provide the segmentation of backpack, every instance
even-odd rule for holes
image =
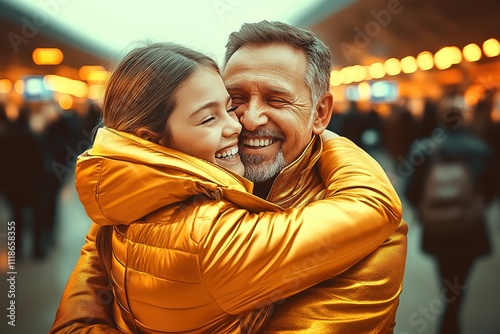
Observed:
[[[423,185],[423,195],[418,210],[420,220],[427,232],[437,235],[463,235],[467,233],[483,222],[485,207],[482,197],[476,190],[474,180],[466,163],[459,160],[443,161],[445,160],[434,159],[431,164]]]

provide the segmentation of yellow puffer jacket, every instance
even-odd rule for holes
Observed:
[[[327,186],[325,200],[317,201],[299,209],[282,209],[251,194],[252,183],[217,166],[141,139],[133,135],[105,128],[99,130],[93,147],[79,158],[76,170],[76,187],[87,214],[97,225],[114,225],[112,241],[113,257],[111,269],[114,294],[114,316],[118,326],[128,332],[151,333],[243,333],[242,326],[253,326],[255,331],[262,324],[248,319],[254,310],[268,316],[266,305],[294,294],[347,269],[378,247],[396,228],[401,219],[401,203],[380,167],[353,148],[325,158],[334,161],[335,169],[330,171],[327,163],[320,164],[320,172]]]

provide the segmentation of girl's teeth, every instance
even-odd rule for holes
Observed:
[[[229,150],[222,153],[218,153],[216,154],[216,158],[220,158],[233,157],[238,151],[237,147],[233,147],[233,148]]]

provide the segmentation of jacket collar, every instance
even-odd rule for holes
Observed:
[[[317,172],[316,173],[314,167],[320,157],[323,150],[323,146],[321,138],[315,134],[301,155],[293,162],[284,168],[276,178],[272,186],[269,194],[267,200],[286,208],[292,206],[301,206],[307,204],[311,199],[317,199],[321,197],[321,194],[325,187]]]
[[[93,146],[88,151],[88,155],[105,157],[111,159],[144,165],[155,166],[162,166],[186,172],[190,174],[194,172],[201,178],[217,182],[222,185],[243,186],[247,190],[251,192],[253,188],[252,182],[230,171],[209,162],[154,143],[136,136],[130,133],[120,131],[105,127],[98,130]]]
[[[76,188],[89,218],[101,225],[127,224],[137,220],[152,212],[170,204],[181,203],[194,196],[203,194],[216,200],[226,198],[235,203],[252,211],[270,210],[274,211],[279,210],[278,206],[267,202],[251,194],[253,183],[242,177],[211,163],[148,141],[131,134],[107,128],[99,129],[92,147],[78,158],[76,169]]]

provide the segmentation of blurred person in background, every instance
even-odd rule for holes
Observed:
[[[383,132],[383,147],[389,156],[395,164],[399,163],[400,158],[404,157],[415,137],[415,121],[413,116],[407,105],[408,101],[404,98],[400,98],[395,104],[391,106],[390,113],[384,121]]]
[[[471,129],[472,133],[480,137],[488,143],[492,150],[496,166],[500,166],[500,118],[494,118],[493,113],[500,114],[500,96],[497,89],[491,88],[486,90],[483,97],[478,102],[476,106],[473,110]],[[500,176],[497,172],[494,179],[497,189],[497,195],[500,195]]]
[[[420,139],[426,137],[431,136],[433,131],[438,127],[438,103],[429,98],[426,98],[424,104],[422,116],[416,123],[416,131],[415,139]]]
[[[356,101],[349,101],[349,106],[345,112],[341,114],[341,126],[339,134],[348,138],[352,141],[358,146],[363,147],[362,136],[368,127],[368,119],[365,113],[364,113],[359,109]]]
[[[491,249],[486,222],[486,208],[495,196],[495,181],[498,171],[490,146],[466,127],[464,116],[466,111],[458,101],[460,97],[455,95],[445,97],[439,106],[438,117],[439,126],[433,131],[431,136],[417,139],[410,148],[406,161],[413,162],[413,171],[407,180],[405,194],[417,213],[419,220],[423,226],[422,247],[424,251],[435,258],[439,272],[440,291],[445,291],[446,302],[441,321],[440,334],[453,334],[460,333],[460,312],[467,289],[467,280],[478,257],[489,254]]]
[[[57,200],[64,183],[73,172],[75,165],[77,156],[82,153],[91,144],[87,138],[87,145],[79,145],[83,138],[83,121],[78,115],[74,109],[66,110],[59,108],[54,105],[47,105],[46,108],[52,109],[50,113],[50,118],[47,122],[42,133],[43,143],[45,152],[47,171],[44,181],[44,195],[42,199],[44,202],[44,216],[47,233],[47,238],[50,245],[55,245],[57,241],[55,239],[57,204]]]
[[[244,128],[241,134],[240,154],[245,165],[245,176],[254,181],[254,193],[260,197],[284,207],[300,207],[324,198],[326,191],[325,185],[319,174],[319,158],[323,150],[318,137],[313,135],[312,129],[324,129],[328,123],[332,109],[331,96],[329,92],[329,76],[331,69],[330,53],[326,46],[309,32],[282,23],[264,21],[259,23],[243,25],[240,31],[231,34],[227,47],[223,78],[236,108],[235,112]],[[268,333],[296,332],[307,333],[343,333],[356,332],[389,333],[393,331],[402,286],[406,253],[407,224],[401,220],[397,230],[376,250],[357,264],[335,278],[326,281],[275,305],[275,313],[263,332]],[[101,298],[111,294],[103,265],[96,254],[94,239],[90,234],[62,300],[52,332],[65,332],[69,329],[88,329],[110,333],[116,325],[112,318],[110,300]],[[345,139],[336,141],[335,151],[343,152],[348,145]],[[349,199],[352,205],[364,203],[362,196]],[[362,167],[358,158],[349,162],[356,168]],[[353,208],[349,215],[357,216],[360,211]],[[335,182],[346,184],[341,178]],[[332,162],[331,168],[336,168],[336,162]]]
[[[0,102],[0,133],[4,134],[7,130],[8,125],[9,121],[7,117],[5,104]]]
[[[334,112],[327,128],[332,131],[348,138],[368,153],[375,157],[381,150],[384,120],[374,108],[372,104],[364,101],[362,109],[358,106],[358,101],[350,100],[348,108],[344,110]]]
[[[3,137],[8,134],[7,133],[9,125],[9,121],[7,116],[5,104],[4,104],[0,102],[0,142],[4,143],[3,142]],[[4,192],[8,176],[6,173],[2,172],[1,174],[0,172],[0,194]]]
[[[100,124],[102,119],[102,110],[100,106],[95,102],[88,100],[88,107],[86,113],[82,116],[84,133],[88,140],[92,140],[92,137],[97,128]]]
[[[20,260],[29,252],[36,259],[43,259],[47,254],[47,247],[45,238],[45,221],[43,215],[44,209],[42,199],[45,195],[43,184],[46,171],[44,152],[40,138],[31,130],[30,123],[31,109],[27,104],[20,108],[17,120],[7,121],[7,125],[0,134],[0,150],[5,158],[2,162],[2,188],[12,213],[10,220],[15,221],[16,236],[16,258]],[[31,228],[33,244],[28,246],[23,243],[27,233],[27,228]],[[3,109],[1,114],[6,114]]]

